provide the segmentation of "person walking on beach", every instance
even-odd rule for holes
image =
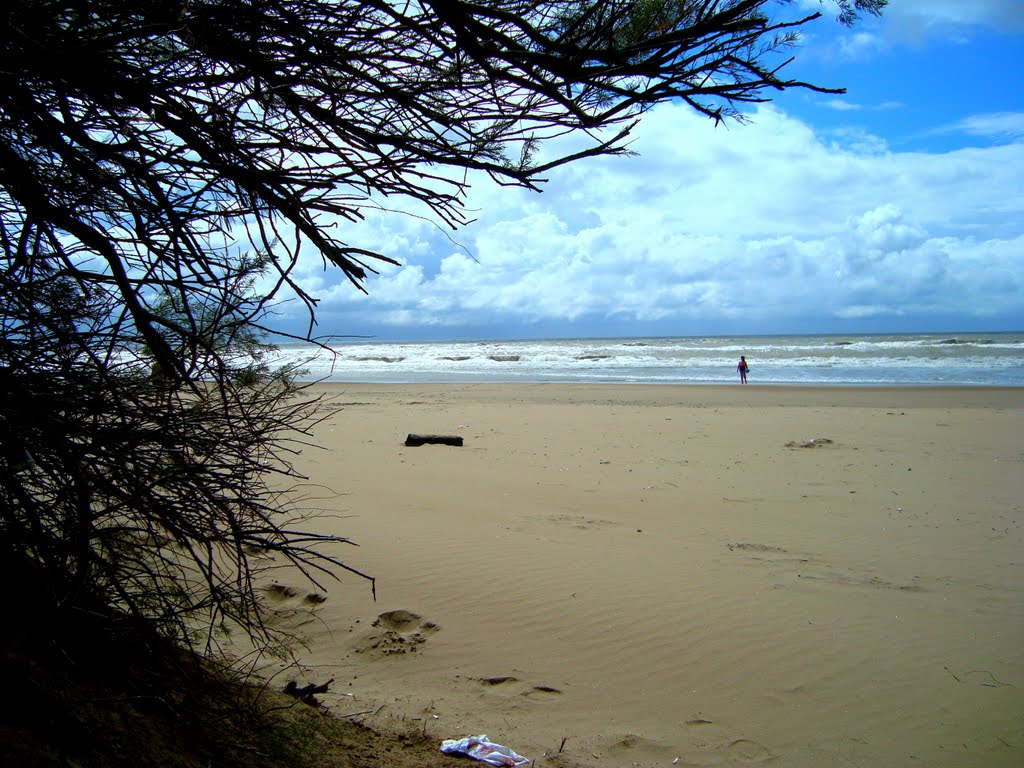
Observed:
[[[737,369],[740,375],[741,384],[747,384],[747,374],[749,367],[745,359],[745,356],[741,356],[740,360],[737,366]]]

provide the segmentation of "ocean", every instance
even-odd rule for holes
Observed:
[[[714,384],[739,382],[736,367],[740,355],[745,355],[750,367],[749,384],[824,386],[1024,386],[1024,333],[961,334],[740,336],[677,338],[588,338],[407,342],[387,342],[344,339],[332,343],[333,354],[309,344],[281,344],[271,362],[300,368],[300,381],[387,383],[559,382],[566,383]]]

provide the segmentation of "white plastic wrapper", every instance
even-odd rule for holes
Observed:
[[[529,762],[528,758],[522,756],[507,747],[492,743],[485,734],[457,739],[448,739],[443,741],[439,751],[449,754],[462,754],[500,768],[507,766],[520,766]]]

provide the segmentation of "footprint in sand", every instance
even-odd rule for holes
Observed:
[[[374,627],[383,627],[390,630],[401,631],[406,631],[418,625],[423,618],[419,615],[403,609],[381,613],[373,623]]]
[[[641,760],[645,761],[663,762],[677,756],[675,748],[654,740],[634,734],[628,734],[608,747],[607,752],[619,759],[627,759],[634,763]]]
[[[552,514],[545,517],[546,520],[557,524],[567,525],[582,530],[588,530],[603,527],[616,525],[611,521],[594,518],[588,518],[583,515],[557,514]]]
[[[428,636],[438,631],[439,627],[436,623],[423,620],[423,617],[408,610],[399,609],[380,614],[372,624],[372,630],[362,636],[359,640],[356,652],[380,657],[417,652],[420,646],[427,641]]]
[[[284,603],[299,597],[302,594],[300,590],[291,586],[277,582],[273,582],[261,588],[272,601],[279,603]],[[313,605],[321,604],[327,600],[326,596],[315,592],[311,592],[302,596],[301,600],[306,603]]]
[[[517,678],[510,675],[505,676],[483,677],[474,677],[466,678],[489,688],[516,688],[519,696],[529,696],[540,695],[555,696],[563,694],[562,690],[548,685],[520,686],[513,685],[522,682]]]
[[[755,543],[731,543],[726,545],[729,551],[745,553],[749,560],[762,563],[795,563],[802,564],[810,562],[813,558],[809,554],[792,553],[781,547]]]
[[[737,543],[727,545],[728,549],[760,553],[784,554],[788,551],[779,547],[753,543]]]
[[[775,760],[775,755],[765,746],[755,741],[741,738],[733,741],[726,745],[723,749],[729,756],[730,761],[737,761],[744,764],[759,765],[766,764]]]
[[[826,563],[822,563],[811,555],[792,553],[781,547],[754,543],[731,543],[726,545],[730,551],[745,553],[749,560],[767,564],[792,563],[797,565],[796,578],[804,580],[821,581],[840,585],[869,587],[907,592],[924,592],[916,577],[902,581],[886,579],[877,575],[864,572],[849,571],[843,572]]]
[[[529,690],[522,693],[523,696],[528,696],[540,694],[545,695],[558,695],[563,694],[561,690],[550,686],[542,685],[534,686]]]
[[[518,682],[518,678],[511,676],[495,676],[497,677],[479,678],[475,678],[481,683],[488,686],[492,686],[505,685],[503,684]]]
[[[865,587],[906,592],[921,592],[925,591],[917,582],[915,577],[908,581],[894,581],[871,574],[852,572],[843,573],[821,567],[814,570],[804,569],[797,573],[797,577],[804,580],[819,581],[846,586]]]
[[[264,590],[270,597],[280,601],[283,601],[298,595],[298,590],[287,585],[274,582],[264,587]]]

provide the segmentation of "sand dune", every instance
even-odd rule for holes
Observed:
[[[307,451],[299,461],[328,516],[318,523],[359,543],[344,553],[352,565],[377,577],[377,599],[354,577],[332,586],[325,602],[308,605],[306,586],[275,599],[303,606],[309,676],[337,680],[323,700],[336,712],[375,711],[371,725],[429,731],[440,739],[483,733],[540,763],[553,760],[589,765],[1020,766],[1024,761],[1024,394],[1021,390],[503,385],[340,385],[323,387],[337,412],[315,434],[323,450]],[[407,433],[461,434],[465,446],[403,446]]]

